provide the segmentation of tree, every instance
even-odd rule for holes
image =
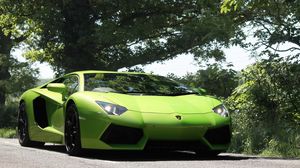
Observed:
[[[259,153],[270,150],[274,153],[281,155],[298,156],[300,151],[296,149],[299,142],[299,127],[300,117],[298,104],[300,99],[299,94],[299,62],[300,40],[300,29],[299,25],[300,17],[300,0],[267,0],[263,1],[257,0],[251,0],[247,1],[241,0],[223,0],[221,11],[226,14],[235,15],[235,19],[240,28],[250,29],[248,35],[256,39],[247,44],[243,40],[241,44],[252,51],[254,56],[263,60],[245,70],[242,74],[243,82],[228,100],[234,110],[238,111],[233,118],[235,119],[233,127],[237,128],[235,133],[233,146],[240,152],[243,151],[255,153]],[[286,43],[289,43],[289,49],[281,46]],[[288,56],[284,57],[278,54],[283,52]],[[248,32],[243,32],[243,36]]]
[[[232,116],[234,133],[232,147],[235,152],[244,152],[257,154],[259,153],[271,151],[279,155],[290,156],[297,156],[300,154],[297,148],[297,142],[300,137],[299,131],[300,117],[299,109],[300,99],[299,95],[300,91],[299,86],[300,82],[299,78],[300,74],[300,66],[299,62],[283,60],[272,61],[268,59],[254,64],[241,72],[241,83],[227,100],[230,109],[235,112]]]
[[[34,33],[39,38],[34,38],[29,51],[25,54],[27,58],[34,60],[49,62],[58,72],[63,71],[69,72],[70,71],[86,69],[100,69],[115,70],[125,67],[130,67],[140,64],[144,65],[157,61],[161,61],[174,58],[176,55],[184,53],[192,53],[200,59],[209,57],[215,58],[218,60],[225,59],[220,46],[229,46],[231,38],[235,29],[234,23],[230,15],[221,15],[219,11],[219,1],[215,0],[211,1],[201,0],[181,0],[135,1],[123,1],[119,0],[107,1],[85,0],[55,0],[53,1],[36,1],[32,10],[39,14],[30,16],[39,30]]]
[[[0,106],[3,106],[5,104],[7,92],[7,87],[12,84],[10,83],[13,69],[16,65],[16,60],[11,57],[11,51],[22,42],[27,39],[30,34],[32,30],[28,25],[29,21],[25,15],[29,8],[21,7],[18,1],[12,0],[0,0]],[[19,66],[28,68],[28,65],[22,64],[17,65]]]
[[[230,96],[232,92],[238,85],[238,76],[236,71],[232,69],[223,69],[221,65],[219,64],[210,64],[206,69],[202,69],[198,70],[195,74],[191,73],[186,75],[182,77],[177,77],[173,74],[169,74],[169,77],[173,78],[173,79],[192,87],[197,88],[201,87],[205,89],[209,95],[214,95],[218,97],[226,98]]]
[[[268,53],[281,52],[289,52],[294,51],[292,58],[298,57],[300,49],[300,29],[299,25],[300,17],[300,0],[263,0],[265,1],[255,0],[246,1],[242,0],[223,0],[221,12],[229,14],[234,14],[238,24],[242,27],[247,27],[252,30],[251,33],[253,33],[253,37],[257,39],[258,42],[252,43],[252,51],[263,47],[265,50],[259,54],[269,56],[275,56]],[[292,47],[284,49],[280,48],[280,44],[290,43]]]
[[[31,68],[30,64],[22,62],[21,63],[19,62],[15,59],[11,58],[10,63],[9,71],[10,75],[10,78],[5,81],[0,81],[5,83],[4,88],[5,86],[5,95],[6,99],[5,100],[5,107],[4,105],[0,105],[0,128],[6,127],[15,128],[17,123],[18,108],[19,104],[18,102],[18,98],[22,93],[30,88],[34,87],[36,84],[38,72],[38,70],[36,69]]]

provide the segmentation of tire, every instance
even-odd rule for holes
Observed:
[[[77,109],[75,104],[72,104],[68,106],[66,111],[65,128],[65,144],[66,150],[69,155],[76,156],[80,155],[82,152],[80,136],[80,132],[79,117]]]
[[[25,102],[24,101],[20,103],[18,115],[18,121],[17,134],[18,140],[21,146],[28,147],[40,147],[44,146],[45,143],[43,142],[31,141],[29,135],[28,123],[28,119],[25,106]]]

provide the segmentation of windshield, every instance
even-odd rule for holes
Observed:
[[[88,74],[84,74],[84,78],[85,82],[84,89],[85,91],[104,92],[111,92],[127,94],[137,94],[142,95],[140,94],[151,95],[176,95],[195,94],[199,94],[188,87],[167,78],[161,76],[140,74],[104,73],[90,73]]]

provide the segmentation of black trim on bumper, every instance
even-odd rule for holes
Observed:
[[[190,151],[199,150],[206,150],[209,148],[200,141],[172,141],[154,140],[148,140],[148,141],[145,147],[146,150],[166,150],[192,150]]]
[[[143,132],[141,129],[129,127],[121,126],[113,124],[111,124],[105,131],[101,137],[100,140],[108,144],[137,144],[143,136]]]
[[[231,139],[231,131],[229,125],[217,128],[207,130],[207,131],[204,136],[207,141],[212,144],[229,144]]]

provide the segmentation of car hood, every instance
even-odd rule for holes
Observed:
[[[105,93],[89,92],[88,94],[92,96],[95,99],[101,101],[106,101],[123,106],[132,111],[148,112],[153,113],[182,113],[180,114],[187,113],[205,113],[212,112],[212,108],[220,104],[221,102],[214,98],[207,96],[192,95],[170,96],[163,96],[137,95],[133,95],[114,93]]]

